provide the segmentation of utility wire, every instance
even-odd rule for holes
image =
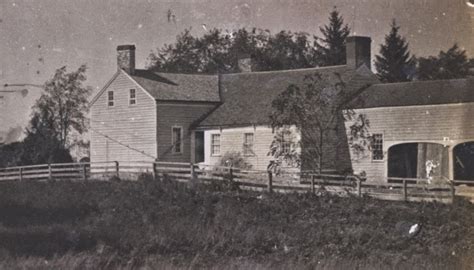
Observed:
[[[103,137],[115,142],[120,145],[125,147],[131,150],[139,153],[151,158],[156,159],[156,157],[147,153],[144,151],[134,148],[127,144],[123,143],[118,140],[113,138],[108,135],[102,133],[102,132],[89,128],[90,130]]]

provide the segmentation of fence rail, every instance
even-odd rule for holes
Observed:
[[[458,195],[467,196],[474,200],[474,187],[462,186],[462,192],[456,194],[456,185],[473,185],[474,181],[457,181],[446,179],[440,183],[432,183],[427,179],[397,178],[387,178],[382,182],[369,182],[357,175],[340,175],[333,172],[328,172],[321,174],[310,171],[299,172],[295,171],[287,171],[277,174],[268,171],[250,170],[244,170],[236,168],[201,164],[170,162],[138,162],[120,163],[115,161],[113,162],[71,163],[32,165],[17,167],[0,168],[0,181],[42,181],[63,179],[85,181],[92,179],[97,180],[107,180],[113,177],[118,177],[124,179],[137,179],[140,174],[151,174],[156,178],[166,178],[180,182],[197,181],[207,182],[228,181],[244,189],[263,190],[270,192],[311,192],[315,193],[328,192],[342,194],[353,194],[358,196],[367,195],[381,199],[400,200],[428,200],[451,201]]]

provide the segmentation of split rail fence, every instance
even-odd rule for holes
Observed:
[[[170,162],[138,162],[130,163],[108,162],[95,162],[93,163],[72,163],[50,164],[15,167],[0,168],[0,181],[34,181],[71,180],[75,181],[102,180],[109,180],[115,177],[123,179],[136,180],[143,174],[153,175],[154,179],[166,179],[183,182],[196,181],[207,183],[211,182],[228,181],[244,189],[273,192],[306,192],[321,193],[326,192],[344,195],[352,194],[358,196],[367,195],[381,199],[413,201],[426,200],[434,200],[446,202],[452,202],[456,196],[465,196],[474,201],[474,187],[456,186],[462,184],[473,185],[474,181],[455,181],[446,179],[440,183],[432,183],[427,179],[399,178],[387,178],[380,182],[369,182],[357,175],[342,175],[327,173],[320,174],[312,171],[284,171],[278,174],[267,171],[249,170],[242,170],[237,168],[197,164]]]

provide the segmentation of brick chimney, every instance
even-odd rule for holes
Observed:
[[[121,69],[127,72],[128,74],[133,75],[135,71],[135,45],[119,45],[117,48],[117,65],[118,69]]]
[[[238,55],[238,68],[240,72],[245,73],[252,72],[252,62],[251,55],[249,54],[240,54],[242,55]]]
[[[364,64],[371,70],[371,38],[362,36],[351,36],[346,38],[346,65],[350,67],[357,68]]]

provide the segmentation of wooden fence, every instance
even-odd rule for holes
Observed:
[[[312,171],[284,171],[278,174],[266,171],[250,170],[242,170],[237,168],[197,164],[170,162],[136,162],[130,163],[108,162],[95,162],[93,163],[70,163],[37,165],[16,167],[0,168],[0,181],[41,181],[66,179],[76,181],[99,180],[108,180],[114,177],[118,177],[122,179],[137,180],[142,173],[152,175],[156,179],[168,179],[181,182],[196,181],[204,182],[227,181],[245,189],[273,192],[308,192],[319,193],[326,192],[344,195],[352,194],[358,196],[367,195],[381,199],[410,201],[431,200],[450,202],[458,195],[467,196],[474,200],[474,187],[455,187],[459,184],[474,184],[474,181],[458,181],[446,180],[440,183],[431,183],[426,179],[398,178],[387,178],[380,182],[369,182],[357,175],[342,175],[327,173],[319,174]]]

